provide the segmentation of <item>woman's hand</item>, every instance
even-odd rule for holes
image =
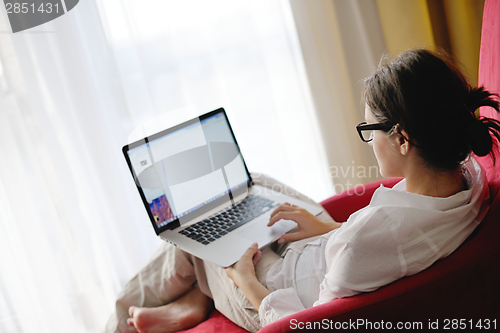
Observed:
[[[243,293],[253,306],[258,310],[263,299],[270,293],[258,280],[255,274],[255,266],[260,259],[261,253],[258,249],[258,246],[255,242],[242,256],[240,260],[232,266],[226,268],[226,273],[231,280],[241,289]]]
[[[242,256],[240,260],[232,266],[226,268],[226,273],[228,277],[232,279],[235,284],[241,288],[241,286],[244,282],[245,279],[257,279],[255,273],[255,266],[260,259],[261,253],[258,249],[257,243],[254,243]]]
[[[298,232],[286,234],[279,239],[278,243],[282,244],[286,242],[290,242],[324,234],[341,226],[341,223],[333,222],[325,222],[320,220],[306,210],[297,206],[285,203],[280,205],[272,212],[268,226],[271,226],[278,221],[282,219],[291,220],[295,221],[298,225]]]

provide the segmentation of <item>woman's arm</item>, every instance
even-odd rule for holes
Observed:
[[[295,221],[298,225],[298,232],[286,234],[281,237],[278,242],[281,244],[286,242],[290,242],[324,234],[339,227],[343,224],[333,221],[321,221],[315,216],[311,214],[306,210],[297,206],[285,203],[280,205],[272,212],[268,226],[271,226],[278,221],[282,219],[291,220]]]
[[[255,265],[260,258],[261,253],[258,249],[257,243],[254,243],[243,255],[239,261],[232,266],[226,268],[226,273],[241,290],[245,296],[257,310],[259,310],[261,302],[271,292],[259,282],[255,274]]]

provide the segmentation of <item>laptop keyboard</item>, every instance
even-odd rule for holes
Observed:
[[[234,207],[232,206],[215,215],[209,217],[179,232],[184,235],[205,245],[209,244],[231,231],[249,222],[280,204],[270,200],[259,196],[249,195]]]

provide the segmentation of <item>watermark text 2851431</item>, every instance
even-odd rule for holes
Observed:
[[[68,11],[75,7],[79,0],[4,0],[5,7],[10,23],[12,30],[14,33],[32,28],[33,27],[38,26],[54,19],[64,14]]]
[[[27,3],[25,2],[21,3],[17,2],[13,3],[6,2],[5,7],[8,14],[15,14],[24,13],[22,14],[31,13],[46,13],[50,14],[53,10],[56,13],[62,12],[63,10],[58,3],[53,4],[49,2],[47,3],[42,3],[35,5],[35,2]]]

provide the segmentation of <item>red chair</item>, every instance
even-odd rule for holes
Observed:
[[[336,299],[322,305],[310,308],[282,319],[261,329],[260,333],[302,331],[306,323],[315,328],[333,328],[364,323],[359,329],[369,329],[368,321],[373,329],[387,329],[389,324],[395,329],[399,323],[415,329],[444,328],[474,330],[477,325],[496,327],[500,327],[500,154],[496,154],[497,167],[489,157],[477,158],[486,170],[489,182],[491,205],[488,214],[468,240],[453,253],[418,274],[400,279],[375,291],[341,299]],[[479,83],[491,92],[500,93],[500,19],[500,1],[486,0],[484,9],[479,72]],[[344,192],[327,199],[321,203],[336,221],[345,221],[350,214],[368,204],[374,191],[381,183],[389,187],[395,184],[398,180],[389,179],[379,182],[375,182],[351,192],[363,194],[359,195]],[[231,322],[217,311],[213,311],[208,320],[187,332],[247,332]],[[500,120],[500,115],[490,108],[482,108],[480,114]]]

